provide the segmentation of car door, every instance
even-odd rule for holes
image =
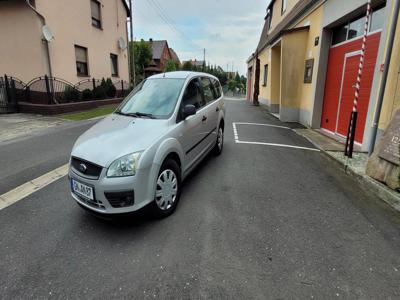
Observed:
[[[203,93],[204,95],[204,99],[206,103],[206,115],[207,119],[206,120],[207,136],[206,141],[207,139],[207,146],[211,146],[215,143],[217,135],[217,130],[219,114],[219,109],[216,92],[209,77],[202,77],[201,80]]]
[[[190,104],[195,106],[197,110],[196,114],[185,119],[186,120],[179,119],[181,133],[178,139],[179,139],[185,153],[185,170],[191,167],[193,164],[202,153],[202,145],[206,133],[205,122],[206,122],[204,114],[203,114],[205,106],[201,91],[201,84],[199,79],[196,78],[191,80],[185,89],[180,106],[180,110],[181,112],[186,105]]]

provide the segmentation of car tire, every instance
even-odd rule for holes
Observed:
[[[158,174],[156,184],[155,196],[154,200],[152,204],[152,210],[155,218],[163,218],[167,217],[172,214],[175,210],[179,201],[181,192],[181,171],[179,166],[175,160],[171,159],[167,159],[162,165]]]
[[[224,140],[224,129],[221,125],[218,127],[217,136],[216,142],[214,147],[213,152],[215,156],[219,156],[222,153]]]

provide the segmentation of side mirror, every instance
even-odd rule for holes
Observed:
[[[192,115],[195,115],[196,113],[196,108],[195,106],[191,104],[187,104],[183,109],[183,113],[182,114],[183,120],[184,120],[188,117]]]

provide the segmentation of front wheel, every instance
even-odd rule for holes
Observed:
[[[176,208],[178,202],[180,197],[181,191],[181,174],[180,169],[177,163],[171,159],[167,159],[162,165],[158,175],[156,185],[155,198],[153,204],[153,210],[155,217],[159,218],[163,218],[168,216],[172,214]]]
[[[223,149],[224,135],[224,131],[222,126],[219,126],[217,134],[217,138],[216,143],[213,150],[214,154],[217,156],[221,154]]]

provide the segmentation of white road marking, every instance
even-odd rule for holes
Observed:
[[[245,125],[249,125],[262,126],[273,127],[285,129],[291,130],[291,128],[283,126],[269,124],[257,123],[240,122],[236,122],[232,124]]]
[[[320,150],[319,149],[306,147],[291,145],[282,144],[274,143],[256,142],[244,141],[239,140],[239,138],[236,125],[250,125],[261,126],[274,127],[283,129],[292,130],[292,129],[288,127],[275,125],[258,123],[237,122],[232,123],[234,134],[235,143],[240,144],[246,144],[263,145],[268,146],[283,147],[290,148],[320,152]]]
[[[317,152],[321,152],[320,151],[319,149],[305,147],[297,146],[282,144],[271,143],[257,142],[253,142],[236,140],[236,143],[241,144],[251,144],[260,145],[273,146],[280,147],[293,148],[297,149],[308,150]]]
[[[0,195],[0,210],[1,210],[19,201],[37,191],[54,182],[68,174],[68,163],[62,166],[39,177],[23,184],[4,194]]]

